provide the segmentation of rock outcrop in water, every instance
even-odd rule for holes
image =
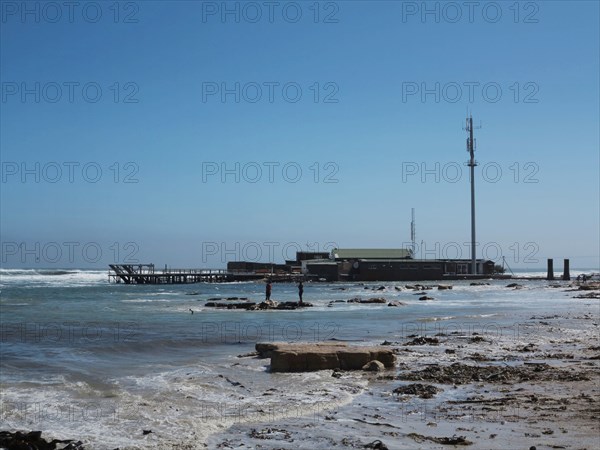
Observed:
[[[41,437],[42,433],[41,431],[22,432],[20,431],[14,432],[0,431],[0,448],[10,450],[20,450],[24,449],[41,450],[85,450],[81,441],[67,440],[56,440],[48,441]]]
[[[382,297],[377,297],[364,299],[359,297],[355,297],[348,300],[347,303],[351,303],[370,304],[380,304],[387,303],[386,299]]]
[[[310,303],[304,301],[301,305],[297,302],[279,302],[268,300],[257,304],[256,302],[244,302],[232,303],[216,302],[210,301],[205,304],[206,307],[210,307],[226,309],[242,309],[251,311],[264,310],[292,310],[314,306]]]

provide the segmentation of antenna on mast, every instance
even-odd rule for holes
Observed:
[[[415,215],[415,208],[411,208],[412,217],[410,230],[411,244],[413,257],[414,257],[416,250],[416,242],[415,244],[416,236]]]

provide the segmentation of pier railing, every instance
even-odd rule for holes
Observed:
[[[207,282],[245,281],[264,278],[264,274],[255,272],[241,273],[233,273],[229,272],[225,269],[216,269],[198,268],[194,269],[184,268],[166,268],[156,271],[154,264],[109,264],[110,269],[108,274],[109,282],[129,284],[181,284]]]
[[[166,274],[204,274],[208,275],[215,274],[225,274],[229,272],[225,269],[188,269],[168,268],[163,270],[162,268],[161,273]]]

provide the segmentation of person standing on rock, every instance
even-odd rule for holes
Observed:
[[[272,287],[271,282],[270,280],[267,281],[266,290],[266,300],[269,301],[271,296]]]
[[[303,289],[304,291],[303,283],[304,282],[300,281],[298,286],[299,304],[300,305],[304,304],[303,303]]]

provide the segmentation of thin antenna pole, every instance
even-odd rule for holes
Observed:
[[[415,210],[416,209],[412,208],[411,233],[411,240],[412,252],[414,256],[416,249],[416,245],[415,241],[416,239],[415,218]]]
[[[469,134],[467,141],[467,149],[470,154],[470,160],[468,164],[470,168],[471,205],[471,272],[473,275],[477,275],[476,260],[476,237],[475,214],[475,182],[474,169],[477,164],[474,157],[474,146],[475,148],[473,133],[473,125],[472,116],[468,116],[466,124],[466,130]]]
[[[514,276],[514,273],[506,261],[504,255],[503,258],[503,269],[504,267],[505,263],[507,267],[510,271],[513,276]]]

